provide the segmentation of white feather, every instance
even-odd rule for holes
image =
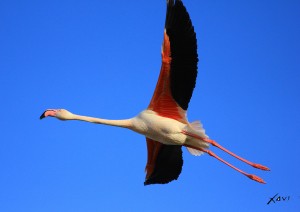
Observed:
[[[195,132],[195,133],[201,137],[208,138],[208,137],[205,133],[205,129],[203,127],[202,123],[199,121],[195,121],[191,123],[190,122],[190,126]],[[195,156],[199,156],[203,154],[203,152],[202,151],[187,147],[187,149],[189,152],[191,154]],[[202,142],[204,141],[200,141],[198,142]]]

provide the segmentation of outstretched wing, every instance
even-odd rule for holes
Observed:
[[[164,34],[164,38],[162,48],[162,64],[159,78],[153,96],[149,105],[148,109],[155,111],[158,115],[174,119],[187,124],[186,113],[196,82],[198,57],[197,50],[197,44],[196,35],[188,13],[181,0],[167,0],[167,10]],[[159,183],[167,183],[178,178],[183,164],[181,146],[167,146],[147,138],[148,158],[146,168],[147,175],[145,185]]]
[[[158,142],[152,140],[148,138],[146,138],[148,150],[148,159],[146,169],[146,179],[143,185],[158,184],[163,184],[168,183],[173,180],[176,180],[179,176],[181,172],[183,163],[181,146],[173,145],[164,145]]]

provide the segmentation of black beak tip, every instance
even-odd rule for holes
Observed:
[[[44,118],[45,118],[45,112],[40,116],[40,120]]]

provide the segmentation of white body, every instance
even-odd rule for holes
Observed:
[[[164,117],[157,115],[157,113],[151,110],[145,110],[135,117],[131,119],[132,123],[131,129],[136,132],[142,134],[151,139],[167,145],[182,145],[186,144],[201,148],[208,148],[208,143],[196,138],[187,135],[181,132],[185,131],[204,138],[208,138],[200,122],[196,122],[190,123],[185,124],[176,120],[169,118]]]

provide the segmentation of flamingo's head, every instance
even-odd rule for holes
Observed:
[[[64,109],[47,109],[40,117],[40,119],[42,119],[46,117],[54,117],[60,120],[69,120],[73,118],[74,114],[73,114],[70,112]]]

